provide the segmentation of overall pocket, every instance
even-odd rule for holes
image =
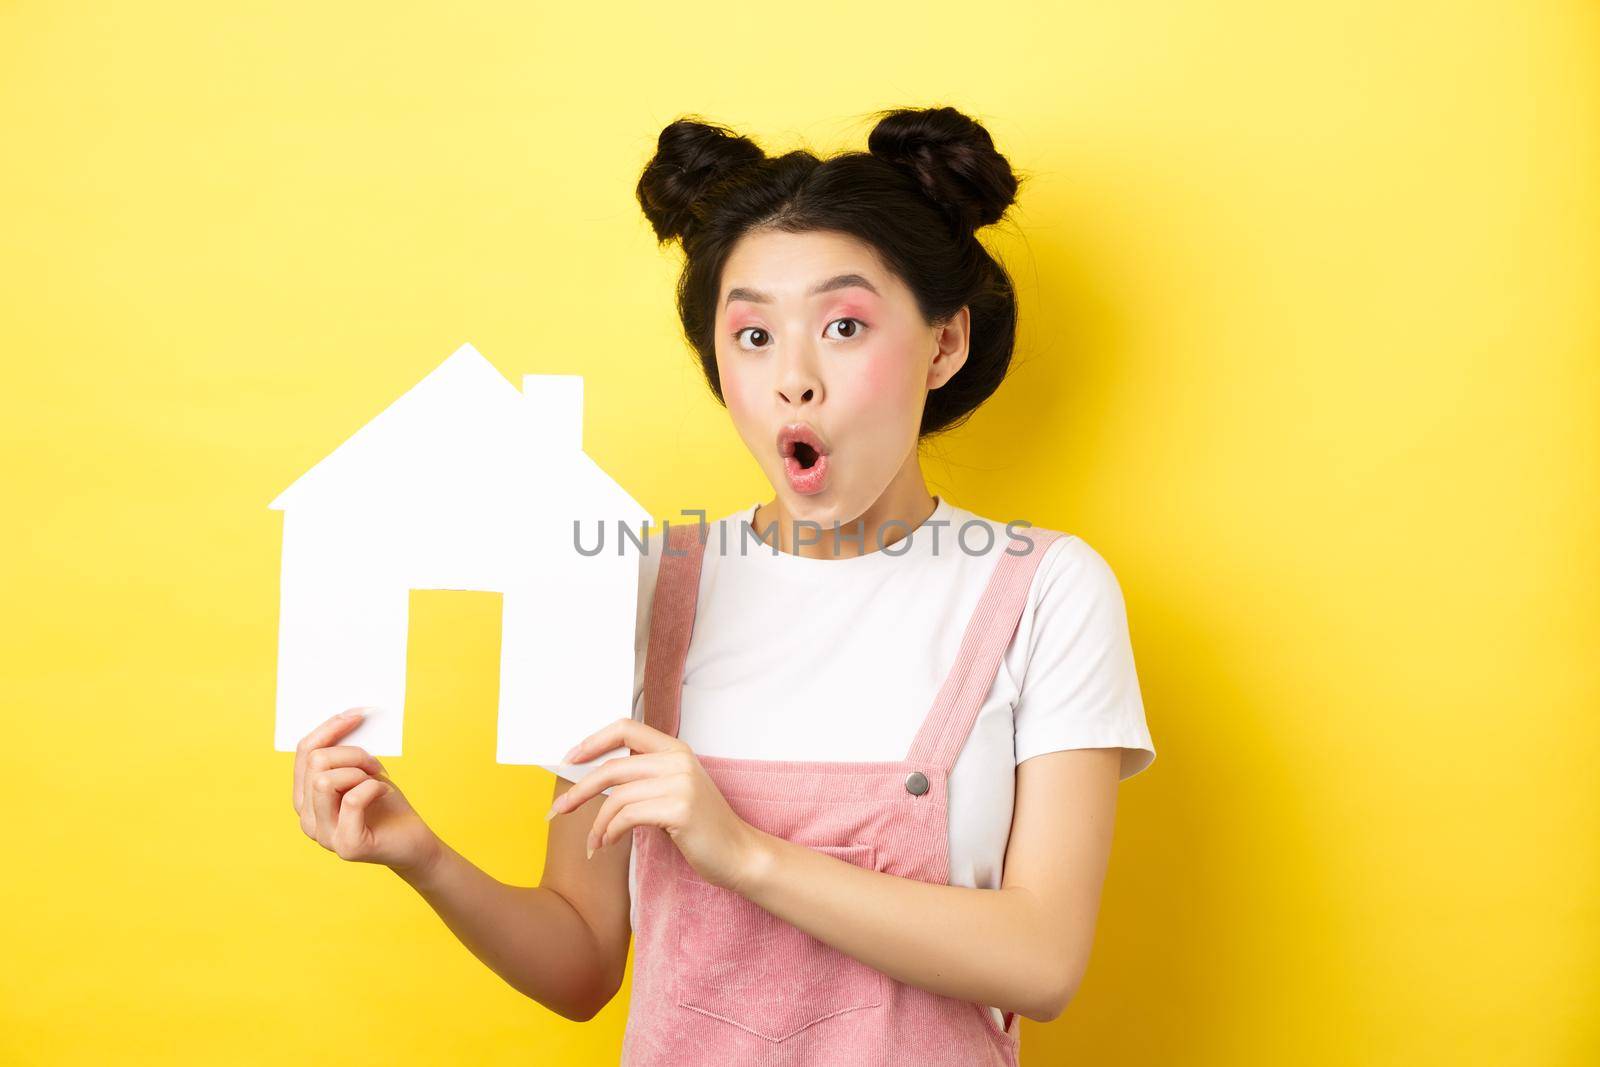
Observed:
[[[675,922],[676,931],[675,988],[677,1004],[778,1043],[814,1024],[837,1015],[879,1005],[883,997],[882,973],[835,949],[730,890],[707,883],[692,871],[679,874]],[[870,844],[807,846],[868,869],[875,869],[875,848]]]

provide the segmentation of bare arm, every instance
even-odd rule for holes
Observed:
[[[967,1001],[998,1006],[1042,1021],[1057,1017],[1072,999],[1087,965],[1109,853],[1121,757],[1119,748],[1078,749],[1044,753],[1025,760],[1016,768],[1016,799],[1001,888],[957,887],[874,871],[764,832],[736,815],[686,743],[642,722],[617,719],[581,742],[565,758],[572,761],[624,744],[633,754],[604,761],[553,805],[556,811],[594,801],[607,786],[615,786],[588,832],[602,856],[609,846],[631,841],[630,828],[644,824],[662,828],[702,879],[736,892],[815,938],[908,985]]]
[[[551,822],[544,873],[538,887],[511,886],[492,877],[448,846],[425,824],[377,759],[358,746],[335,744],[359,723],[360,715],[335,716],[307,735],[296,750],[293,802],[304,833],[345,860],[386,864],[413,887],[471,952],[517,990],[567,1018],[583,1021],[597,1013],[620,988],[630,939],[627,874],[630,842],[590,861],[585,858],[584,838],[605,799],[602,795]],[[558,777],[553,795],[561,796],[573,783]]]
[[[463,944],[511,986],[566,1018],[585,1022],[614,998],[622,983],[631,934],[628,911],[627,868],[632,841],[587,861],[583,840],[604,798],[595,798],[576,811],[551,821],[545,868],[537,887],[510,886],[487,874],[441,841],[436,855],[423,869],[397,872],[422,896]],[[573,783],[558,777],[553,796],[561,796]]]
[[[907,984],[963,1000],[995,1005],[1043,1022],[1058,1017],[1075,994],[1087,966],[1111,844],[1120,759],[1120,749],[1077,749],[1042,754],[1018,764],[1016,802],[1000,890],[941,885],[874,871],[758,831],[759,847],[742,881],[733,887],[753,902],[831,946]]]

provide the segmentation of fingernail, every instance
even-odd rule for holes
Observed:
[[[363,716],[367,709],[363,708],[356,708],[347,710],[341,713],[339,717],[346,719],[354,718]]]
[[[579,751],[579,747],[577,746],[569,750],[562,758],[562,763],[571,763]]]
[[[586,859],[592,859],[595,849],[592,847],[588,847]]]
[[[557,813],[557,808],[553,805],[548,812],[546,817],[548,821],[553,819]]]

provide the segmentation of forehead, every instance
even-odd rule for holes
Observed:
[[[896,300],[904,290],[870,244],[850,235],[832,231],[811,231],[802,233],[762,230],[746,234],[734,247],[724,265],[718,304],[725,303],[727,294],[735,288],[758,291],[780,302],[805,301],[812,286],[839,275],[856,274],[865,278],[885,300]]]

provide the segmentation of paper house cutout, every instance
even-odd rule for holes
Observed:
[[[467,343],[273,499],[269,508],[284,511],[275,748],[289,752],[312,727],[347,707],[379,708],[343,740],[379,755],[401,755],[410,589],[498,590],[503,596],[497,762],[554,766],[571,746],[601,726],[631,713],[639,551],[622,527],[643,543],[649,514],[582,451],[582,377],[574,375],[526,375],[521,392]]]

